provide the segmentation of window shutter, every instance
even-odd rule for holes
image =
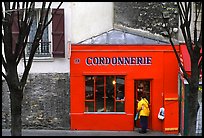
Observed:
[[[18,38],[19,33],[18,22],[18,16],[17,12],[14,12],[12,16],[13,16],[12,31],[12,51],[14,52]]]
[[[64,33],[64,10],[62,9],[53,9],[52,12],[53,19],[52,22],[52,35],[53,41],[52,39],[53,43],[53,57],[63,57],[61,58],[65,57],[65,50]],[[56,14],[55,12],[56,10]]]

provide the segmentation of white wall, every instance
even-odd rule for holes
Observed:
[[[41,60],[43,59],[38,60],[34,60],[32,65],[31,68],[30,73],[68,73],[70,72],[70,68],[69,59],[67,58],[55,58],[51,59],[47,59]],[[19,73],[22,73],[24,69],[23,61],[22,60],[20,64],[19,62],[18,69]]]
[[[113,28],[113,2],[72,2],[72,18],[71,22],[72,28],[72,43],[77,43],[82,41],[86,39],[104,32],[109,30]]]

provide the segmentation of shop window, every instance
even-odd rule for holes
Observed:
[[[85,112],[124,112],[125,110],[125,95],[124,76],[85,76]]]

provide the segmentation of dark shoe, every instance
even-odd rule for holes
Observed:
[[[141,131],[138,132],[142,134],[146,133],[146,131],[139,130]]]

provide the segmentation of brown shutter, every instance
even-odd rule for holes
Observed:
[[[53,19],[52,22],[52,30],[53,46],[53,56],[56,57],[65,57],[65,50],[64,33],[64,10],[62,9],[58,9],[57,12],[56,9],[53,9],[52,12]],[[55,13],[56,10],[56,13],[57,14],[53,14]]]
[[[13,15],[12,31],[12,51],[14,52],[16,45],[19,33],[18,22],[18,17],[17,12],[14,12]]]

